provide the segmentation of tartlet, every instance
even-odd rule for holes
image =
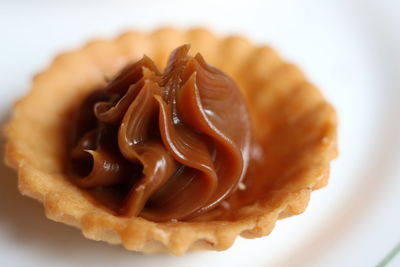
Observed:
[[[15,104],[13,115],[5,130],[6,140],[6,162],[18,171],[19,189],[21,193],[43,202],[47,218],[80,228],[85,237],[114,244],[121,244],[129,250],[151,253],[166,251],[176,255],[182,255],[189,250],[223,250],[230,247],[238,235],[248,238],[264,236],[270,233],[278,219],[301,213],[306,207],[312,190],[322,187],[328,182],[330,161],[337,156],[336,141],[336,115],[333,108],[297,67],[284,61],[271,47],[254,45],[244,38],[237,36],[222,38],[205,29],[180,30],[165,28],[151,33],[127,32],[110,41],[92,41],[80,49],[57,56],[47,69],[34,77],[31,91]],[[71,107],[96,88],[104,87],[107,79],[118,73],[124,66],[141,58],[145,54],[154,60],[157,66],[164,68],[171,50],[185,43],[191,43],[191,51],[201,53],[208,62],[227,73],[238,85],[247,103],[253,127],[253,137],[261,142],[266,151],[259,161],[265,165],[265,173],[257,174],[260,178],[242,183],[236,192],[228,198],[226,203],[233,208],[228,210],[222,205],[206,213],[186,221],[155,222],[139,217],[126,217],[113,214],[85,197],[85,193],[70,181],[63,165],[66,159],[65,140],[66,123]]]

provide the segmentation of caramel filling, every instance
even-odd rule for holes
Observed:
[[[151,59],[145,56],[133,65],[129,65],[103,89],[94,91],[85,98],[77,112],[72,131],[72,143],[70,153],[70,178],[77,186],[88,191],[98,202],[122,216],[140,216],[154,221],[183,220],[193,218],[214,208],[235,191],[246,173],[249,161],[251,130],[250,120],[246,106],[238,88],[232,80],[221,71],[207,64],[200,54],[193,57],[188,56],[189,45],[184,45],[172,51],[166,69],[161,74]]]

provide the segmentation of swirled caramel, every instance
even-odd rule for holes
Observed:
[[[246,174],[250,155],[251,126],[247,108],[238,88],[232,80],[221,71],[207,64],[199,53],[193,57],[188,55],[189,45],[184,45],[171,52],[165,71],[161,73],[151,59],[145,56],[137,62],[128,66],[104,88],[93,92],[85,98],[78,110],[71,133],[73,139],[70,149],[70,178],[77,186],[86,190],[94,199],[122,216],[139,216],[155,221],[182,220],[193,218],[214,208],[235,191],[239,184]]]

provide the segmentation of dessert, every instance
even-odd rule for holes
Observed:
[[[44,203],[46,214],[49,218],[81,228],[86,237],[115,244],[122,243],[126,249],[147,252],[167,251],[180,256],[189,250],[204,249],[222,250],[228,248],[238,235],[251,238],[266,235],[271,231],[277,219],[303,212],[307,204],[311,191],[325,185],[328,179],[329,163],[336,155],[336,118],[334,110],[324,99],[318,90],[308,82],[298,68],[284,61],[270,47],[257,47],[240,37],[219,38],[203,28],[188,30],[162,29],[151,34],[127,33],[112,41],[94,41],[79,50],[59,55],[49,68],[34,78],[32,91],[16,104],[13,117],[6,129],[7,142],[6,161],[18,170],[20,192]]]
[[[219,70],[208,65],[200,54],[193,57],[188,55],[190,45],[183,45],[172,52],[165,70],[162,75],[152,60],[145,56],[134,64],[129,65],[103,89],[94,91],[85,98],[80,108],[76,109],[75,122],[71,127],[73,133],[71,153],[71,167],[70,178],[78,187],[90,190],[95,199],[114,211],[118,215],[130,217],[139,216],[154,221],[182,220],[195,217],[216,207],[234,191],[246,174],[250,150],[251,127],[250,120],[244,99],[234,82],[225,74]]]

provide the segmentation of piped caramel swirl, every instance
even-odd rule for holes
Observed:
[[[145,56],[140,60],[122,70],[119,75],[104,88],[93,92],[85,98],[77,112],[72,131],[73,140],[70,151],[71,181],[89,192],[94,199],[122,216],[140,216],[154,221],[183,220],[194,217],[214,208],[235,191],[239,183],[245,176],[249,161],[251,130],[250,120],[245,103],[236,84],[223,72],[207,64],[199,53],[193,57],[188,55],[189,45],[184,45],[172,51],[166,69],[161,73],[151,59]]]

